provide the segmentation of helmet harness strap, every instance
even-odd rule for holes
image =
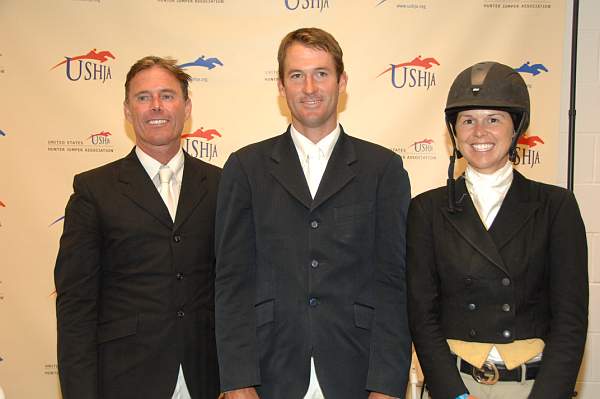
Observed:
[[[446,118],[446,124],[448,129],[450,133],[450,137],[452,142],[453,149],[452,153],[449,158],[450,161],[448,169],[447,187],[448,203],[448,209],[450,213],[453,213],[462,211],[461,200],[459,201],[456,200],[455,180],[454,178],[455,162],[456,159],[460,159],[462,155],[458,149],[456,143],[454,128],[448,118]]]

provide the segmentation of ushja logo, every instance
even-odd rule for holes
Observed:
[[[433,149],[434,140],[430,138],[425,138],[423,139],[415,142],[408,147],[412,148],[415,153],[421,153],[425,152],[429,153],[433,151],[434,147]]]
[[[221,133],[214,129],[208,129],[204,130],[202,127],[191,133],[183,134],[180,139],[184,140],[183,147],[187,153],[194,157],[208,161],[218,156],[217,145],[211,141],[217,137],[222,137]]]
[[[537,148],[532,148],[537,146],[537,144],[544,144],[543,140],[540,136],[534,135],[524,135],[519,138],[518,142],[516,142],[520,145],[516,147],[514,165],[528,165],[532,167],[541,163],[540,152]]]
[[[378,75],[377,78],[391,71],[390,77],[392,86],[398,89],[406,87],[412,88],[417,87],[424,87],[428,88],[436,85],[435,73],[429,70],[433,67],[441,65],[436,58],[430,57],[423,58],[419,55],[410,60],[396,64],[392,64]]]
[[[185,69],[191,67],[202,67],[206,68],[210,70],[216,67],[216,65],[223,66],[223,64],[218,58],[214,57],[207,58],[203,55],[193,61],[185,63],[179,65],[180,68]]]
[[[203,138],[207,140],[205,141],[209,141],[212,140],[215,136],[217,137],[221,137],[221,135],[217,130],[213,129],[211,129],[203,130],[203,127],[199,128],[199,129],[192,133],[186,134],[184,134],[180,137],[183,139],[196,137],[199,138]]]
[[[83,78],[83,80],[105,81],[112,78],[110,67],[104,63],[110,59],[115,59],[115,56],[108,50],[97,51],[95,48],[86,53],[70,57],[65,55],[65,60],[58,63],[50,69],[53,70],[61,65],[66,64],[65,72],[68,79],[72,81],[78,81]]]
[[[92,134],[86,139],[91,141],[93,145],[94,144],[96,145],[99,144],[110,144],[110,139],[111,133],[107,131],[102,131],[102,132],[94,134]]]
[[[540,63],[532,64],[528,60],[527,62],[522,64],[519,68],[515,68],[515,71],[522,73],[528,73],[532,75],[532,76],[536,76],[542,72],[548,72],[548,70],[546,66]]]
[[[526,136],[524,135],[519,138],[518,143],[519,144],[525,145],[529,147],[533,147],[537,145],[537,143],[544,144],[545,144],[543,140],[540,136]]]

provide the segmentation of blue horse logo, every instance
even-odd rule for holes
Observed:
[[[535,76],[541,73],[541,71],[546,72],[548,72],[548,70],[544,65],[539,63],[538,64],[534,64],[532,65],[528,60],[527,62],[520,66],[519,68],[515,68],[515,71],[522,73],[528,73],[532,75],[533,76]]]
[[[204,55],[201,56],[194,61],[186,63],[179,65],[180,68],[195,67],[204,67],[210,70],[216,67],[216,65],[223,66],[223,64],[218,58],[212,57],[206,59]]]

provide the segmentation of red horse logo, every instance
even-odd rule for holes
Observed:
[[[411,60],[412,61],[397,64],[392,67],[388,68],[381,73],[376,77],[378,77],[392,70],[392,68],[396,68],[400,67],[409,66],[421,67],[425,69],[429,69],[434,65],[440,65],[438,61],[434,57],[429,57],[422,59],[420,55]]]
[[[434,141],[434,140],[429,138],[425,138],[425,139],[418,141],[415,142],[408,147],[413,147],[415,150],[416,152],[418,144],[424,144],[429,145],[435,142]]]
[[[518,143],[518,144],[522,144],[527,146],[532,147],[536,146],[537,143],[545,144],[541,137],[537,136],[523,136],[519,138]]]
[[[187,134],[183,134],[181,137],[182,139],[186,138],[195,137],[207,139],[205,140],[208,141],[212,140],[215,136],[218,137],[222,137],[220,133],[217,130],[213,129],[203,130],[202,126],[201,128],[192,133]]]
[[[432,144],[434,142],[433,139],[429,139],[427,138],[420,141],[418,141],[412,144],[412,146],[414,146],[418,144]]]
[[[87,139],[89,140],[93,138],[94,137],[100,136],[105,137],[111,136],[111,134],[110,132],[102,131],[102,132],[95,134],[91,134]]]
[[[104,63],[108,58],[115,59],[114,55],[109,51],[103,50],[105,51],[96,52],[96,49],[91,49],[87,54],[71,57],[66,57],[73,61],[75,60],[86,59],[99,61],[100,63]],[[65,64],[68,60],[64,60],[51,68],[51,70],[56,68],[61,65]]]

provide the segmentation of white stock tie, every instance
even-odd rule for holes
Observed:
[[[314,150],[309,153],[307,157],[308,175],[308,183],[310,192],[313,199],[314,199],[324,172],[324,167],[319,149],[315,148]]]
[[[167,165],[162,165],[159,170],[159,174],[160,186],[159,192],[168,209],[170,214],[173,221],[175,220],[175,215],[176,211],[175,206],[175,200],[173,192],[172,187],[171,181],[173,177],[173,172]]]

